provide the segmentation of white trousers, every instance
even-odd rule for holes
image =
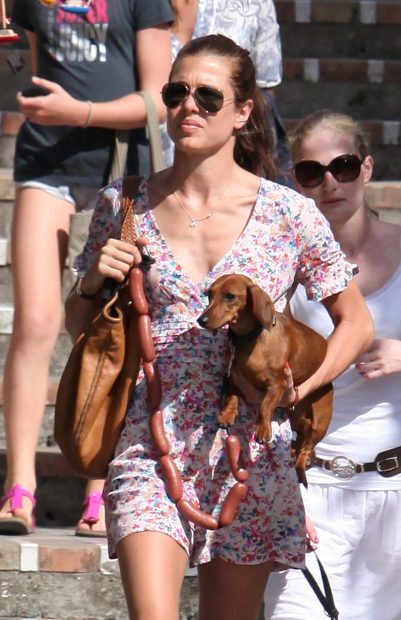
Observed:
[[[350,491],[324,485],[309,484],[308,490],[303,493],[306,511],[317,529],[319,544],[316,552],[324,567],[329,578],[340,620],[401,620],[401,490],[383,491]],[[265,594],[265,620],[328,620],[322,606],[303,574],[297,569],[270,574]],[[323,590],[319,569],[314,554],[307,554],[307,566]]]

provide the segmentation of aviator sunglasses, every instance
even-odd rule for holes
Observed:
[[[162,93],[162,99],[167,108],[173,109],[182,103],[192,94],[196,103],[203,112],[208,113],[217,113],[223,106],[224,102],[234,101],[234,99],[225,99],[223,92],[219,89],[213,87],[200,85],[192,89],[186,82],[169,82],[163,86]]]
[[[356,154],[345,154],[336,157],[326,166],[316,161],[311,160],[307,160],[299,162],[294,166],[294,171],[296,179],[300,186],[306,188],[313,188],[319,186],[323,181],[326,171],[329,171],[336,180],[341,183],[346,183],[351,182],[358,178],[361,169],[362,161]]]

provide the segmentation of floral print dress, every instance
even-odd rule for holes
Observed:
[[[201,282],[193,282],[178,263],[160,232],[147,200],[147,179],[143,178],[135,200],[135,218],[138,233],[148,238],[148,251],[155,261],[146,275],[146,288],[157,355],[155,360],[162,380],[162,408],[166,434],[171,445],[170,452],[183,477],[184,497],[217,518],[224,499],[235,480],[230,472],[225,449],[226,430],[218,428],[217,419],[221,404],[222,384],[230,355],[227,331],[223,328],[215,334],[199,327],[197,320],[208,304],[207,289],[216,278],[226,273],[242,273],[251,278],[274,299],[281,297],[275,307],[281,311],[285,303],[285,293],[296,279],[304,285],[310,298],[317,300],[343,290],[352,276],[350,267],[332,236],[329,226],[312,201],[278,184],[262,179],[256,202],[247,225],[233,245]],[[146,381],[140,372],[133,398],[127,412],[126,422],[110,466],[104,491],[110,556],[115,558],[115,545],[124,537],[134,532],[155,531],[169,535],[187,551],[192,565],[204,563],[217,556],[239,564],[256,564],[271,560],[279,565],[303,567],[305,545],[304,510],[290,450],[291,428],[283,411],[277,410],[273,422],[271,443],[263,446],[255,441],[256,407],[240,402],[238,417],[233,430],[240,439],[245,467],[249,470],[248,493],[231,525],[214,531],[208,531],[182,519],[174,503],[167,496],[149,429],[149,414],[146,403]],[[87,243],[75,266],[78,273],[83,275],[108,237],[119,237],[121,179],[102,190],[92,221]]]

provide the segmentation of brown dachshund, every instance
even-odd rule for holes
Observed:
[[[201,326],[213,331],[225,325],[229,325],[229,333],[233,346],[233,356],[229,376],[226,401],[218,419],[220,426],[228,427],[233,424],[238,412],[238,394],[248,403],[259,403],[259,415],[256,427],[256,437],[258,441],[265,442],[271,439],[271,423],[274,410],[279,404],[287,384],[284,368],[287,361],[290,365],[295,385],[301,384],[317,370],[323,361],[327,347],[327,341],[314,330],[282,313],[276,312],[271,298],[247,276],[233,274],[219,277],[208,290],[209,305],[198,321]],[[330,384],[313,392],[296,405],[290,416],[292,430],[298,434],[295,442],[296,468],[299,481],[307,485],[305,470],[308,465],[313,448],[325,435],[332,415],[333,393],[332,385]]]

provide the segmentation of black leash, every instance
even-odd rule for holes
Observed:
[[[323,607],[326,614],[331,620],[338,620],[339,616],[339,612],[335,606],[334,599],[328,577],[323,566],[316,553],[314,552],[320,571],[324,589],[324,594],[308,568],[301,569],[305,577],[315,593]]]

